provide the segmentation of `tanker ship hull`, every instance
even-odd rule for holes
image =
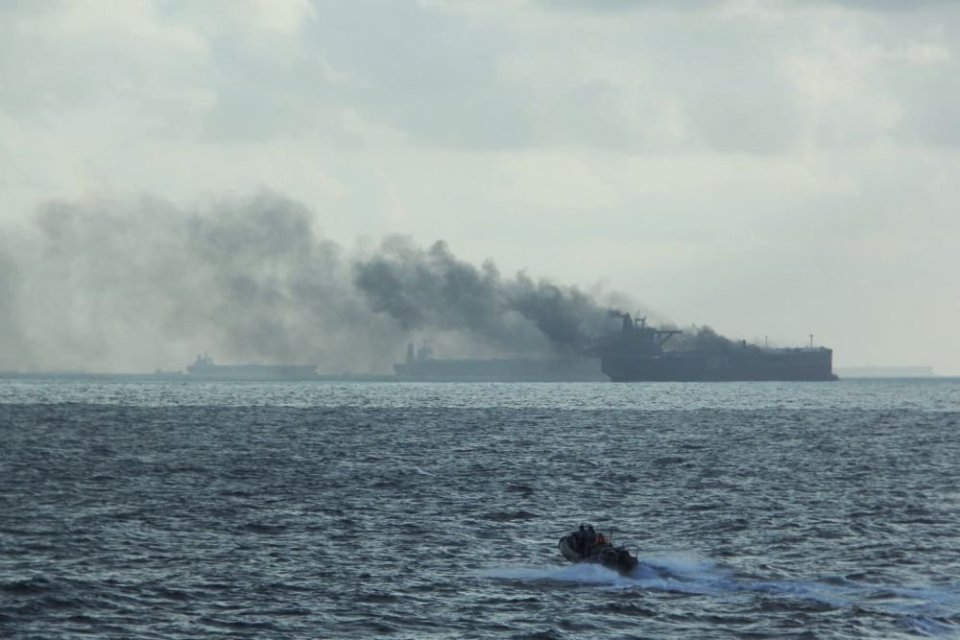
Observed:
[[[217,364],[208,355],[198,355],[194,363],[186,367],[189,377],[200,379],[223,380],[249,380],[258,381],[281,380],[309,380],[318,378],[316,365],[301,365],[279,364],[274,365],[260,364],[239,364],[225,365]]]
[[[827,381],[836,379],[832,372],[832,352],[828,349],[812,350],[789,350],[737,355],[722,355],[687,353],[652,356],[606,355],[601,361],[602,371],[614,382],[643,381]]]
[[[394,367],[398,380],[405,381],[432,382],[597,382],[606,380],[597,360],[584,358],[575,360],[545,359],[431,360],[398,363]]]

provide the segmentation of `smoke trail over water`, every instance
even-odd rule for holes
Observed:
[[[96,199],[50,202],[38,211],[27,230],[5,233],[9,241],[0,247],[0,369],[65,369],[146,371],[158,367],[180,370],[198,352],[207,351],[222,361],[318,362],[322,371],[389,371],[410,338],[423,337],[465,354],[486,355],[570,353],[581,350],[607,319],[605,308],[590,294],[526,276],[502,277],[492,262],[476,267],[455,257],[442,241],[423,249],[407,238],[389,237],[373,252],[350,251],[314,231],[315,216],[301,204],[276,194],[263,193],[250,197],[219,200],[193,210],[159,199],[146,197],[134,200]]]

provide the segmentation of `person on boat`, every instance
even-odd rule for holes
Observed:
[[[596,563],[625,575],[629,575],[639,564],[639,560],[623,547],[614,547],[612,541],[605,535],[595,530],[593,526],[588,524],[581,524],[579,528],[562,537],[559,542],[560,551],[564,558],[573,563],[585,562]]]
[[[592,525],[586,524],[581,524],[578,531],[574,533],[575,550],[583,556],[589,556],[598,547],[603,546],[608,544],[605,536],[601,533],[596,531]]]
[[[573,534],[574,550],[578,553],[583,556],[587,555],[595,535],[592,525],[581,524],[578,531]]]

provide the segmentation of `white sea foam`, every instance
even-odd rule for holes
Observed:
[[[951,617],[960,607],[960,590],[950,587],[919,587],[867,585],[850,582],[839,584],[818,580],[788,580],[750,581],[739,579],[730,571],[709,560],[686,554],[640,557],[640,564],[631,576],[624,576],[596,564],[580,564],[548,568],[518,567],[489,568],[475,573],[476,577],[510,581],[568,583],[615,589],[635,589],[715,596],[739,594],[762,594],[767,597],[816,602],[837,608],[858,608],[903,617],[901,624],[911,632],[927,636],[946,637],[960,637],[960,629],[942,619]],[[878,590],[891,596],[880,602],[875,601]]]
[[[561,583],[575,583],[616,588],[639,588],[686,593],[715,594],[736,589],[727,578],[728,571],[718,568],[713,562],[692,556],[680,554],[650,558],[641,558],[640,564],[631,575],[625,576],[596,564],[579,564],[550,568],[492,568],[476,572],[477,577],[505,580],[526,581],[549,581]]]
[[[531,567],[493,568],[482,570],[475,573],[476,577],[514,581],[545,581],[561,583],[574,583],[611,586],[632,583],[631,579],[621,576],[617,573],[595,564],[575,564],[561,567],[545,568],[535,568]]]

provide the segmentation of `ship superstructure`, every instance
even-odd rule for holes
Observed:
[[[647,326],[645,317],[634,321],[629,314],[622,314],[622,326],[620,334],[602,341],[599,346],[602,370],[612,381],[729,381],[792,380],[824,381],[837,379],[832,370],[832,350],[825,347],[793,348],[768,348],[746,343],[718,340],[711,347],[669,351],[664,348],[670,338],[682,331],[657,329]]]

